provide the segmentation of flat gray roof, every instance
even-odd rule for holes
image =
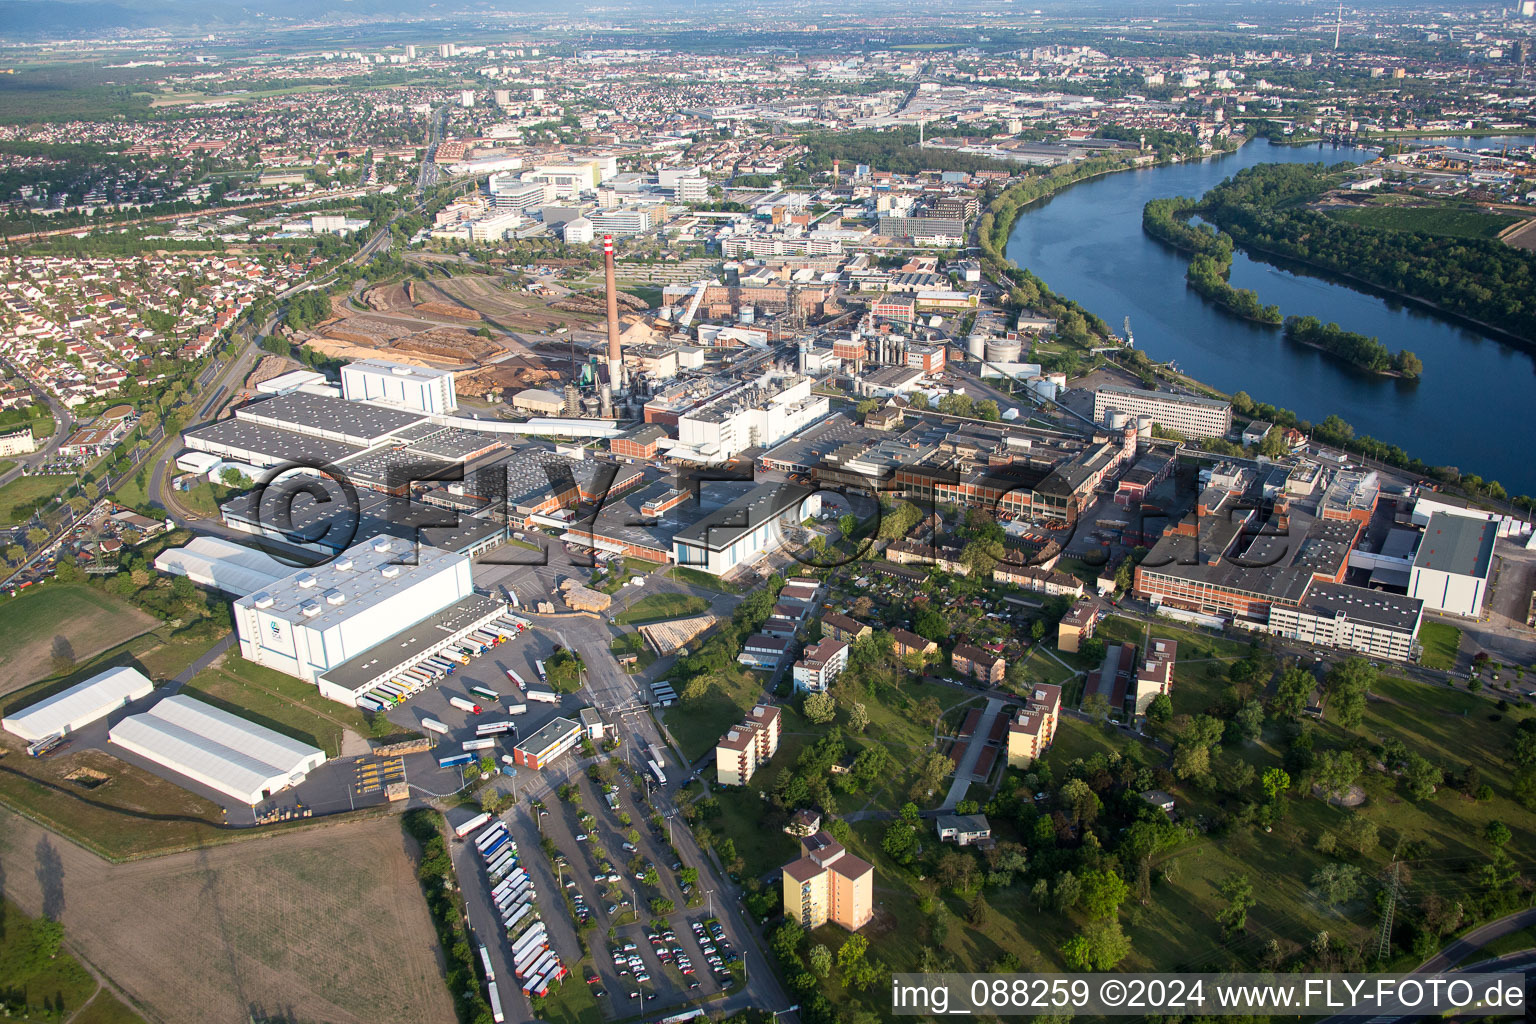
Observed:
[[[814,492],[810,488],[787,483],[775,484],[760,485],[747,494],[722,508],[708,514],[695,523],[677,532],[674,540],[718,550],[728,547],[742,536],[796,507]]]
[[[1230,407],[1230,403],[1224,400],[1189,394],[1155,391],[1118,385],[1107,385],[1096,389],[1099,393],[1156,399],[1163,401],[1225,409]]]
[[[350,690],[355,690],[379,676],[400,666],[417,660],[434,645],[503,606],[501,602],[484,595],[473,594],[456,602],[323,673],[322,679]]]
[[[1415,567],[1454,574],[1484,578],[1488,577],[1497,534],[1495,522],[1447,513],[1434,513],[1425,528],[1414,563]]]
[[[237,419],[226,419],[185,432],[184,436],[191,447],[198,447],[194,440],[222,449],[258,453],[278,463],[309,463],[332,465],[363,451],[361,446],[299,433]]]
[[[248,420],[262,418],[280,425],[293,424],[299,429],[310,428],[375,442],[390,434],[426,420],[426,415],[323,395],[294,391],[251,403],[236,410],[236,417]]]
[[[1423,603],[1420,599],[1366,589],[1324,582],[1314,582],[1303,604],[1307,610],[1329,617],[1341,612],[1353,620],[1402,631],[1411,631],[1420,618]]]

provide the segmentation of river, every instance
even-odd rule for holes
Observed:
[[[1185,286],[1187,257],[1147,237],[1141,229],[1142,208],[1149,199],[1181,195],[1197,197],[1241,169],[1264,162],[1364,161],[1375,154],[1354,147],[1275,145],[1258,138],[1235,153],[1198,162],[1115,173],[1070,187],[1020,213],[1007,245],[1007,257],[1038,274],[1054,291],[1076,300],[1118,330],[1128,315],[1137,346],[1158,361],[1175,360],[1181,370],[1226,392],[1240,391],[1316,422],[1335,412],[1362,433],[1396,444],[1432,465],[1452,465],[1502,483],[1511,494],[1536,494],[1536,464],[1524,450],[1523,436],[1536,386],[1536,355],[1407,305],[1295,267],[1282,268],[1236,253],[1231,276],[1233,286],[1255,289],[1261,302],[1278,304],[1284,314],[1310,315],[1380,339],[1390,350],[1411,349],[1424,361],[1423,377],[1415,383],[1363,373],[1320,352],[1284,341],[1278,328],[1265,328],[1222,313]],[[1439,140],[1458,145],[1531,145],[1531,137]]]

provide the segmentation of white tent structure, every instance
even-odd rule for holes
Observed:
[[[282,789],[303,782],[308,772],[326,762],[325,752],[212,706],[180,694],[163,699],[144,713],[127,717],[109,732],[111,742],[215,790],[252,805]]]
[[[155,558],[155,569],[169,574],[185,576],[195,582],[242,598],[269,587],[278,580],[293,574],[296,567],[284,563],[255,548],[211,536],[199,536],[181,548],[167,548]]]
[[[0,721],[4,729],[31,743],[50,737],[75,731],[132,701],[149,695],[155,686],[151,680],[133,668],[118,666],[36,703]]]

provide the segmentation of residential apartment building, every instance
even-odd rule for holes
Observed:
[[[823,831],[801,839],[802,857],[783,867],[782,894],[785,913],[809,930],[831,921],[853,932],[867,924],[873,915],[873,865],[850,853]]]
[[[715,753],[717,778],[720,785],[746,786],[754,773],[776,753],[781,735],[781,713],[777,706],[759,705],[754,707],[743,722],[730,728],[717,744]]]
[[[1006,662],[1001,656],[971,645],[962,644],[957,646],[952,653],[952,665],[957,672],[975,679],[985,684],[996,686],[1003,681],[1006,670]]]
[[[1027,768],[1051,746],[1059,718],[1062,688],[1054,684],[1036,684],[1024,705],[1009,724],[1008,735],[1008,767]]]
[[[891,631],[894,642],[894,649],[897,656],[903,658],[914,654],[925,657],[937,652],[938,648],[937,643],[904,629],[898,628]]]
[[[793,667],[793,678],[797,692],[824,692],[847,666],[849,644],[840,640],[825,638],[816,644],[806,649]]]
[[[1190,437],[1222,437],[1232,428],[1232,412],[1230,402],[1199,396],[1158,392],[1116,385],[1099,388],[1094,394],[1094,420],[1104,423],[1111,412],[1118,412],[1133,420],[1140,416],[1149,416],[1154,424]]]
[[[1171,640],[1157,638],[1150,641],[1146,655],[1136,674],[1134,682],[1134,714],[1143,716],[1154,698],[1160,694],[1170,694],[1173,685],[1172,674],[1177,656],[1177,643]]]
[[[1023,566],[1000,563],[993,570],[994,582],[1010,584],[1028,590],[1053,596],[1069,596],[1075,599],[1083,597],[1084,585],[1079,578],[1066,573],[1034,566]]]
[[[861,638],[872,634],[872,627],[839,613],[827,613],[821,618],[823,637],[851,644],[855,643]]]
[[[1079,600],[1071,607],[1058,624],[1057,648],[1061,651],[1075,653],[1079,651],[1082,641],[1092,637],[1097,625],[1104,615],[1103,607],[1095,600]]]

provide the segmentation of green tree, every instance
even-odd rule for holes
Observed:
[[[1217,913],[1215,919],[1222,928],[1224,935],[1229,939],[1245,931],[1247,913],[1256,903],[1251,882],[1246,875],[1231,875],[1218,886],[1218,894],[1226,903]]]
[[[1097,869],[1084,872],[1081,876],[1081,892],[1080,905],[1091,919],[1113,917],[1129,894],[1129,886],[1118,874],[1107,869]]]
[[[1319,755],[1316,761],[1315,774],[1317,784],[1330,799],[1344,794],[1359,776],[1362,767],[1353,753],[1341,750],[1328,750]]]
[[[1288,791],[1291,784],[1291,778],[1285,770],[1277,767],[1272,767],[1265,769],[1261,777],[1261,784],[1268,800],[1272,802],[1278,799],[1279,795]]]
[[[1148,705],[1146,715],[1149,721],[1160,724],[1168,722],[1173,716],[1173,707],[1170,695],[1163,693],[1158,693]]]
[[[1113,970],[1130,952],[1131,946],[1130,940],[1123,933],[1116,918],[1089,921],[1080,934],[1068,940],[1061,947],[1062,956],[1069,969],[1082,972],[1105,972]]]
[[[855,702],[848,708],[848,728],[855,734],[863,733],[869,724],[869,716],[865,704],[861,702]]]
[[[830,975],[833,963],[832,953],[826,945],[818,943],[810,948],[808,952],[808,961],[811,972],[819,979],[824,979]]]
[[[1283,671],[1276,687],[1276,693],[1272,703],[1275,716],[1293,721],[1298,720],[1303,713],[1314,687],[1314,680],[1311,674],[1297,666],[1290,666]]]
[[[802,712],[807,720],[813,724],[826,724],[832,722],[836,714],[836,705],[830,693],[824,692],[808,694],[803,703]]]
[[[1363,719],[1366,697],[1376,680],[1376,670],[1364,658],[1349,658],[1335,666],[1328,674],[1326,682],[1330,715],[1341,725],[1347,728],[1358,726]]]
[[[1315,896],[1329,905],[1336,907],[1353,899],[1360,894],[1362,886],[1361,871],[1351,864],[1329,863],[1318,869],[1311,878],[1311,888]]]

